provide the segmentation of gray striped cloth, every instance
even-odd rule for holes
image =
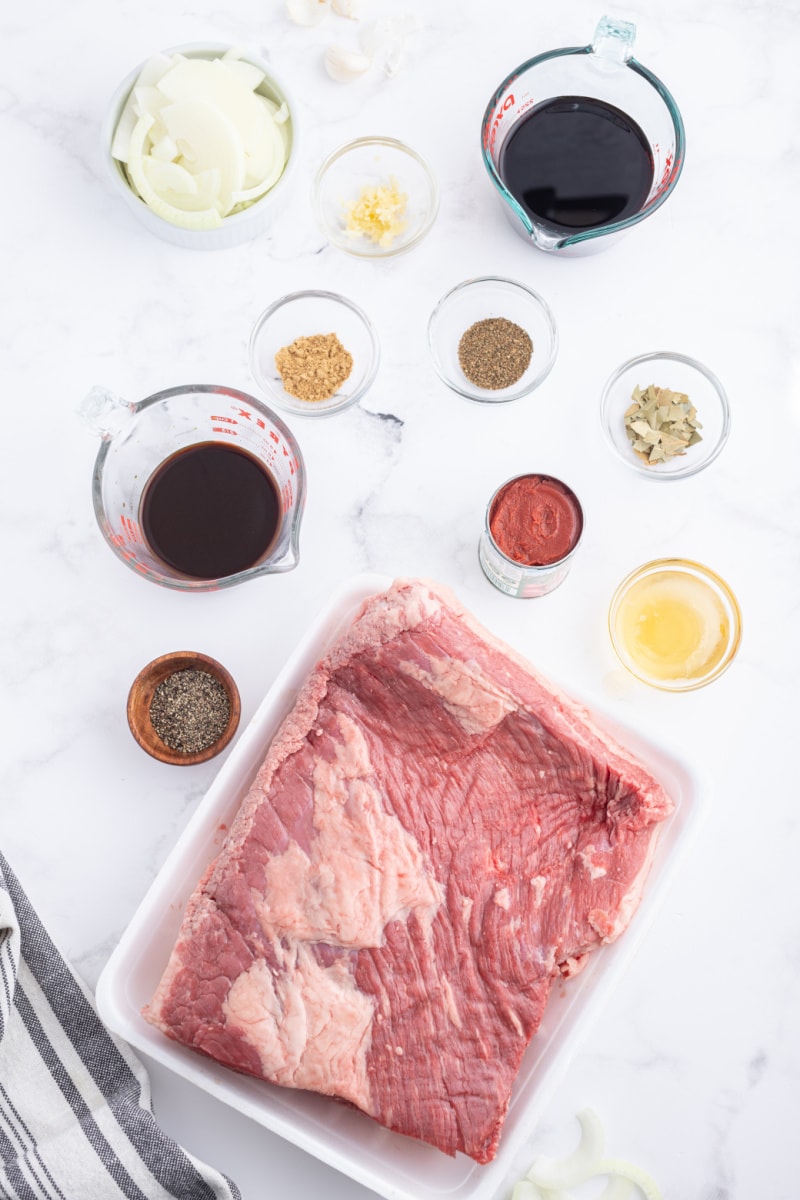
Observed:
[[[217,1172],[192,1157],[158,1127],[150,1107],[149,1081],[145,1069],[125,1044],[112,1037],[99,1020],[89,994],[56,949],[8,865],[0,853],[0,1199],[9,1200],[242,1200],[238,1189]]]

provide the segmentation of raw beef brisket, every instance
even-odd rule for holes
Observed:
[[[479,627],[442,588],[401,580],[363,605],[358,618],[316,667],[271,746],[218,858],[211,864],[188,906],[174,951],[146,1016],[166,1034],[240,1071],[280,1084],[339,1097],[394,1130],[486,1163],[494,1156],[521,1057],[539,1025],[554,978],[578,971],[586,953],[621,934],[637,905],[660,823],[672,809],[667,796],[643,765],[593,725],[584,711],[538,676],[526,662]]]

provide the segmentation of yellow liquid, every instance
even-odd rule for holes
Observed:
[[[633,583],[619,604],[615,619],[615,635],[637,668],[651,679],[665,681],[700,679],[709,674],[719,663],[725,653],[730,633],[729,619],[723,604],[713,590],[703,580],[680,572],[666,570],[645,577]]]

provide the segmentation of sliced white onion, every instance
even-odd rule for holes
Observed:
[[[648,1173],[635,1164],[623,1159],[604,1159],[597,1165],[596,1174],[606,1174],[612,1177],[618,1177],[632,1182],[641,1192],[646,1200],[662,1200],[662,1195],[656,1183]]]
[[[122,111],[114,132],[110,149],[112,157],[119,162],[127,164],[131,136],[139,118],[137,111],[131,94]]]
[[[515,1182],[511,1195],[511,1200],[543,1200],[541,1191],[528,1178]]]
[[[633,1200],[635,1190],[635,1186],[630,1180],[619,1175],[614,1175],[609,1177],[606,1187],[598,1198],[598,1200]]]
[[[156,85],[142,85],[138,83],[133,90],[134,103],[139,116],[146,112],[156,117],[163,102],[163,96]]]
[[[198,188],[196,177],[177,162],[160,160],[153,155],[145,155],[142,160],[144,169],[149,182],[156,192],[161,196],[170,191],[182,196],[197,196]]]
[[[130,182],[142,199],[165,219],[188,228],[214,227],[221,217],[254,203],[273,187],[282,174],[289,156],[291,137],[288,109],[253,91],[266,78],[261,70],[239,57],[242,52],[234,48],[219,59],[190,59],[180,54],[155,56],[145,64],[122,110],[112,140],[111,155],[127,166]]]
[[[232,193],[232,205],[252,203],[266,193],[276,182],[283,170],[285,160],[284,141],[279,127],[270,121],[268,136],[276,144],[273,149],[271,169],[266,167],[267,173],[261,177],[259,182],[250,186],[244,187]],[[259,179],[260,171],[252,175],[248,169],[246,182],[251,178]]]
[[[265,73],[252,64],[244,60],[228,58],[226,54],[222,60],[226,63],[226,68],[236,77],[248,91],[254,92],[263,82],[265,78]]]
[[[168,162],[172,160],[176,160],[179,156],[179,150],[177,145],[174,140],[165,134],[164,136],[153,142],[150,153],[153,158],[163,162]],[[151,128],[150,134],[151,140],[153,136],[153,131]]]
[[[220,226],[222,219],[216,207],[192,212],[187,212],[165,200],[151,186],[146,176],[143,164],[143,147],[153,122],[152,115],[142,114],[131,136],[128,169],[132,183],[144,202],[155,212],[164,219],[182,227],[192,229],[207,229]]]
[[[220,210],[223,216],[231,204],[231,195],[244,186],[245,162],[242,140],[234,123],[210,101],[187,97],[166,106],[160,112],[169,136],[176,142],[181,152],[179,162],[194,173],[217,167],[221,173]]]
[[[576,1114],[581,1127],[581,1139],[577,1148],[569,1155],[559,1159],[541,1155],[534,1160],[527,1174],[527,1178],[540,1188],[563,1189],[578,1185],[598,1172],[605,1146],[604,1131],[599,1119],[594,1110],[587,1108]]]

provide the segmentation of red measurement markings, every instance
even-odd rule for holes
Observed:
[[[500,123],[508,110],[514,107],[515,103],[515,98],[513,93],[509,93],[500,105],[495,109],[493,114],[486,123],[484,130],[484,147],[489,153],[493,152],[496,139]]]
[[[120,525],[123,533],[109,533],[109,541],[123,553],[126,553],[126,548],[131,542],[136,543],[141,543],[143,539],[141,533],[138,523],[125,515],[120,516]]]
[[[239,416],[244,420],[249,421],[253,420],[253,414],[250,410],[239,408],[235,410]],[[262,417],[255,417],[254,423],[259,429],[266,430],[266,423]]]
[[[220,415],[212,415],[210,419],[212,422],[219,422],[216,425],[212,424],[212,432],[225,434],[229,436],[238,436],[237,430],[229,426],[236,426],[237,422],[236,418]]]
[[[673,167],[673,160],[671,155],[667,155],[663,172],[660,180],[654,194],[654,198],[660,196],[668,187],[679,166],[679,160],[676,160]]]

